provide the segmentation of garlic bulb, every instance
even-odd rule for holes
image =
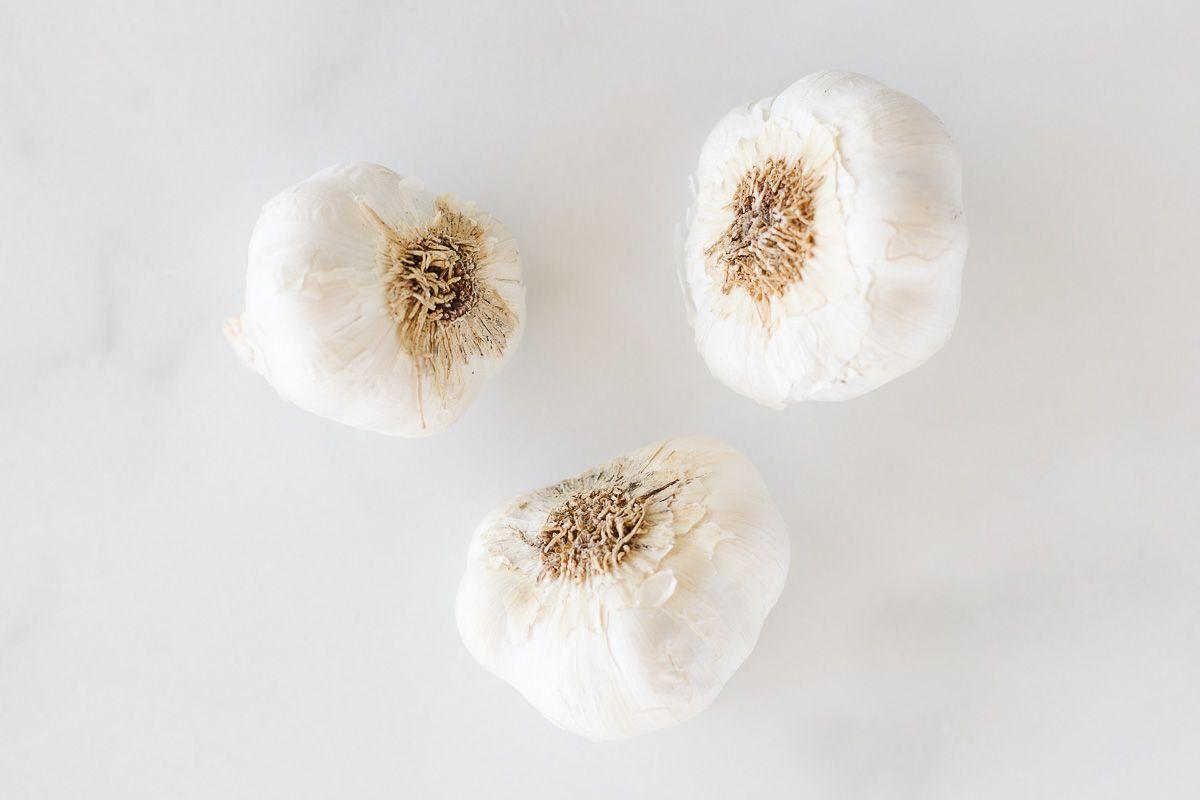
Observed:
[[[520,691],[542,714],[561,727],[595,740],[629,737],[686,721],[707,707],[753,648],[765,618],[780,594],[788,568],[789,544],[783,522],[755,468],[742,456],[717,440],[677,437],[625,455],[549,487],[515,497],[484,520],[475,532],[457,599],[456,616],[462,639],[476,660]]]
[[[498,369],[519,343],[524,313],[524,293],[515,243],[496,219],[468,204],[461,204],[450,196],[433,197],[416,181],[374,164],[352,163],[330,167],[279,194],[265,205],[251,238],[244,314],[226,324],[226,334],[245,364],[262,374],[284,398],[307,410],[358,428],[403,436],[430,434],[455,422],[473,400],[484,379]]]
[[[948,340],[956,320],[967,234],[961,199],[961,168],[958,154],[942,123],[918,101],[862,75],[821,71],[805,77],[777,96],[731,110],[715,127],[702,148],[696,181],[696,200],[684,253],[687,292],[697,346],[713,374],[737,391],[773,408],[804,399],[839,400],[863,394],[923,363]]]

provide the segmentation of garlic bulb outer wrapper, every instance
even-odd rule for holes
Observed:
[[[455,422],[474,399],[485,379],[496,372],[515,349],[522,333],[525,305],[519,258],[513,239],[496,219],[472,205],[426,192],[419,183],[373,163],[348,163],[327,168],[276,196],[264,206],[250,242],[245,313],[226,324],[226,335],[245,364],[262,374],[282,397],[311,412],[362,429],[403,436],[427,435]]]
[[[488,516],[475,531],[456,603],[456,620],[465,645],[480,663],[519,690],[536,709],[557,725],[594,740],[631,737],[685,721],[705,709],[753,649],[766,616],[780,596],[788,568],[789,543],[784,524],[757,471],[746,458],[717,440],[688,437],[667,440],[615,459],[555,485],[518,496]]]
[[[859,396],[920,365],[947,342],[957,318],[967,233],[961,198],[961,166],[957,150],[941,122],[920,103],[867,77],[845,72],[818,72],[802,79],[777,96],[734,109],[717,124],[702,148],[696,180],[696,197],[685,247],[685,275],[697,345],[712,373],[736,391],[774,408],[805,399],[838,400]]]

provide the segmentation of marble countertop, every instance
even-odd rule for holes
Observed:
[[[518,3],[366,3],[4,3],[0,18],[0,690],[0,798],[31,798],[755,797],[884,798],[1174,798],[1200,795],[1200,501],[1200,397],[1196,180],[1200,175],[1197,12],[1183,3],[915,4]],[[959,327],[949,346],[921,369],[859,400],[770,411],[733,394],[709,375],[692,344],[674,267],[690,172],[706,131],[732,105],[773,94],[804,73],[829,66],[864,71],[921,99],[944,118],[963,151],[971,241]],[[631,741],[597,746],[557,730],[468,656],[454,628],[453,597],[474,523],[498,501],[671,433],[715,434],[758,464],[790,527],[794,560],[788,584],[753,654],[709,711],[687,725]],[[219,330],[241,307],[247,240],[262,201],[328,163],[371,159],[478,202],[504,220],[521,246],[528,282],[528,328],[519,352],[458,425],[436,437],[405,441],[359,432],[297,410],[237,362]]]

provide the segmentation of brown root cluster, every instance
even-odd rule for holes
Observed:
[[[488,279],[485,268],[488,252],[485,228],[439,198],[435,218],[426,225],[404,233],[388,225],[374,210],[364,204],[364,210],[381,233],[378,255],[383,274],[387,303],[403,348],[413,357],[416,366],[418,402],[424,377],[429,376],[444,406],[454,389],[456,369],[475,357],[499,358],[518,323],[515,314]]]
[[[641,487],[636,484],[618,484],[574,493],[548,515],[536,541],[541,554],[542,575],[552,578],[565,578],[578,582],[614,571],[629,553],[641,547],[639,538],[648,526],[647,518],[652,500],[677,483],[672,481],[653,490],[639,493]]]
[[[771,158],[747,172],[739,182],[729,206],[735,217],[726,230],[706,251],[709,271],[722,281],[722,293],[729,294],[736,286],[744,289],[756,303],[765,304],[773,297],[781,296],[793,284],[802,280],[804,268],[816,245],[814,226],[816,192],[823,178],[806,169],[802,161]]]

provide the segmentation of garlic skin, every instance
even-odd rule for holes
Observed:
[[[861,395],[922,364],[948,341],[956,320],[968,237],[961,197],[961,166],[958,152],[942,123],[919,102],[868,77],[846,72],[818,72],[801,79],[777,96],[734,109],[717,124],[702,147],[684,259],[687,298],[697,346],[713,374],[736,391],[775,409],[800,400],[841,400]]]
[[[311,412],[365,430],[400,436],[423,436],[444,428],[458,419],[474,399],[486,377],[496,372],[519,344],[526,308],[516,243],[496,219],[471,205],[425,191],[420,183],[368,162],[332,165],[277,195],[264,206],[251,238],[244,314],[226,323],[225,334],[244,364],[263,375],[283,398]]]
[[[488,516],[475,531],[456,603],[457,624],[466,647],[481,664],[517,689],[539,711],[558,726],[594,740],[627,738],[680,723],[703,711],[753,649],[766,616],[779,598],[788,570],[789,543],[784,524],[756,469],[747,459],[718,440],[688,437],[667,440],[609,461],[569,480],[516,497]]]

